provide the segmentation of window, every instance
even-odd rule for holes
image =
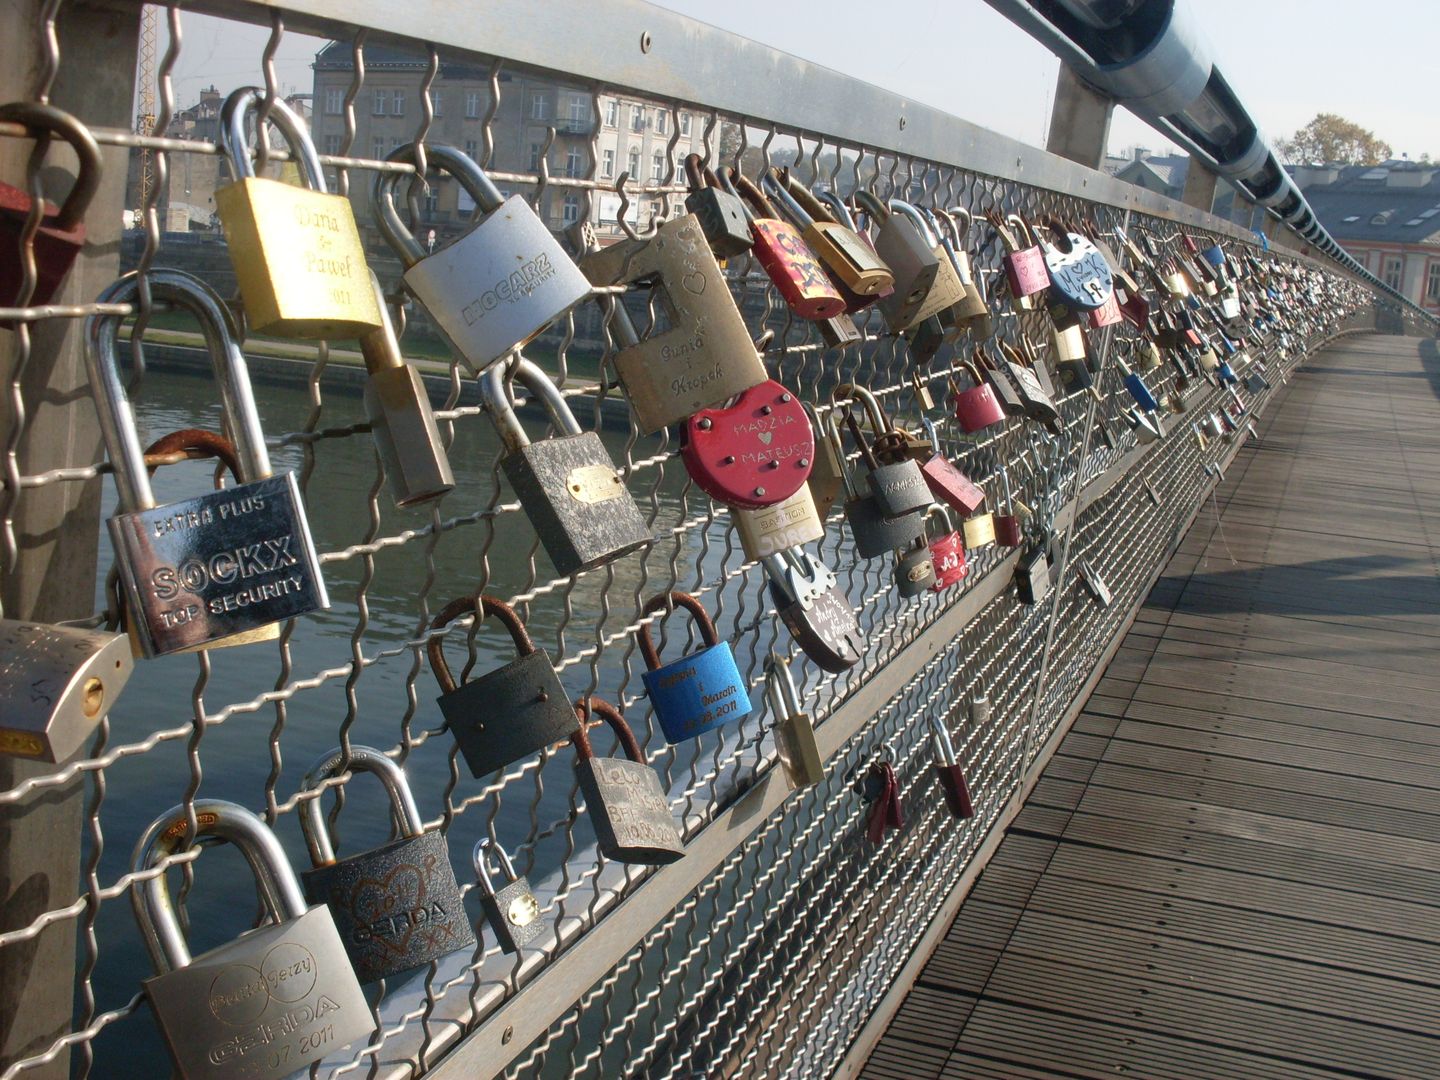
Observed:
[[[441,117],[443,114],[443,98],[441,92],[433,89],[430,93],[430,99],[434,117]]]
[[[398,138],[391,138],[389,144],[389,152],[393,152],[399,148],[402,144],[402,139]]]
[[[605,126],[613,128],[618,127],[619,117],[619,102],[613,99],[606,102],[605,117]]]
[[[380,136],[375,136],[372,141],[372,157],[376,159],[382,159],[386,156],[385,139]]]
[[[657,109],[655,114],[654,129],[657,135],[666,135],[668,126],[667,112],[663,109]]]
[[[635,105],[631,107],[630,129],[632,132],[639,133],[644,131],[645,124],[644,107]]]
[[[328,155],[334,156],[340,154],[341,135],[337,133],[333,133],[325,135],[325,148],[324,152]]]
[[[326,88],[324,99],[324,112],[328,115],[339,115],[343,112],[344,96],[343,88]]]
[[[467,91],[465,97],[465,118],[470,119],[478,118],[480,114],[480,95],[479,91]]]
[[[1426,298],[1430,301],[1440,302],[1440,262],[1436,262],[1429,265],[1426,292]]]
[[[689,113],[681,112],[678,117],[679,128],[681,136],[688,137],[691,133],[691,117]]]
[[[565,226],[571,226],[579,220],[580,200],[574,193],[564,196],[562,211],[562,220]]]
[[[479,147],[476,140],[471,139],[464,142],[464,153],[473,160],[478,160]]]
[[[565,171],[565,175],[570,178],[578,178],[582,175],[581,154],[580,149],[572,147],[568,150],[566,160]]]
[[[652,160],[651,181],[659,181],[663,178],[665,170],[665,155],[659,151],[653,154]]]
[[[640,153],[638,148],[631,148],[628,155],[628,165],[627,170],[631,179],[638,179],[640,164]]]
[[[606,149],[602,151],[601,164],[601,178],[609,179],[614,176],[615,156],[615,151],[612,149]]]
[[[549,103],[547,98],[538,94],[532,97],[532,103],[531,116],[532,120],[543,121],[548,119],[549,111],[548,107]]]
[[[404,90],[397,89],[392,92],[392,114],[396,116],[403,116],[405,111],[405,94]]]
[[[1385,259],[1383,280],[1388,287],[1398,290],[1401,286],[1402,266],[1402,260],[1397,257],[1389,257]]]
[[[379,89],[374,91],[373,100],[373,114],[377,116],[383,116],[387,114],[389,96],[387,91]]]
[[[424,195],[424,212],[427,217],[433,217],[437,212],[440,192],[438,183],[432,183]]]
[[[533,172],[538,172],[541,158],[541,145],[538,143],[530,143],[530,160],[529,169]]]
[[[569,117],[572,122],[577,123],[582,123],[586,120],[587,106],[586,100],[583,97],[577,96],[572,96],[569,101]]]

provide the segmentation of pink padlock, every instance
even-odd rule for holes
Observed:
[[[928,511],[926,521],[928,546],[936,578],[931,586],[931,591],[940,592],[963,581],[969,571],[961,536],[954,524],[953,516],[948,508],[937,504]],[[937,515],[942,522],[942,531],[934,535],[930,534],[930,521]]]
[[[966,360],[963,365],[974,381],[975,386],[964,390],[954,389],[953,394],[954,413],[963,430],[967,433],[975,433],[993,425],[1004,423],[1005,413],[993,389],[986,381],[974,363]]]
[[[1111,294],[1099,308],[1093,309],[1088,313],[1088,320],[1091,328],[1099,328],[1121,322],[1123,317],[1116,295],[1117,290],[1112,290]]]
[[[986,214],[1008,252],[1002,261],[1012,297],[1017,301],[1043,291],[1049,287],[1050,279],[1043,254],[1028,223],[1018,214],[1012,214],[1002,220],[996,210]],[[1031,305],[1022,304],[1026,309]]]

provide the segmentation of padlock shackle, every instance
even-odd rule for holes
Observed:
[[[859,234],[858,226],[849,208],[841,197],[834,190],[824,189],[814,195],[818,201],[831,211],[830,216],[839,223]]]
[[[577,752],[577,762],[588,761],[594,757],[594,751],[588,736],[587,725],[591,712],[610,726],[628,759],[636,764],[646,764],[646,760],[636,737],[617,707],[608,702],[591,694],[573,703],[580,726],[570,739]]]
[[[802,230],[814,228],[816,223],[813,217],[790,192],[780,179],[773,165],[765,171],[761,178],[761,187],[766,194],[774,198],[787,217]]]
[[[684,158],[684,171],[690,193],[696,193],[706,189],[709,185],[706,178],[704,161],[699,153],[691,153]]]
[[[772,725],[782,720],[803,714],[803,710],[798,691],[789,664],[789,660],[772,650],[764,661],[765,688],[771,712]]]
[[[192,312],[200,324],[220,392],[226,427],[236,448],[240,482],[247,483],[270,477],[271,467],[245,359],[239,345],[235,320],[226,304],[207,283],[183,271],[159,267],[146,272],[152,298]],[[141,447],[137,426],[119,369],[118,334],[125,317],[117,315],[91,315],[85,323],[87,373],[96,396],[96,413],[112,466],[122,513],[150,509],[157,505]],[[106,288],[96,300],[102,304],[139,304],[139,272],[131,271]]]
[[[402,767],[378,749],[357,744],[350,747],[348,761],[343,747],[337,747],[318,758],[305,774],[301,787],[302,792],[315,790],[343,771],[354,773],[369,772],[380,780],[389,796],[402,838],[414,838],[423,834],[424,823]],[[299,814],[301,827],[312,863],[316,867],[335,864],[336,856],[322,813],[321,800],[319,796],[301,801]]]
[[[837,385],[832,391],[832,404],[846,400],[863,405],[871,428],[876,436],[895,430],[894,426],[883,410],[874,394],[868,388],[851,383],[846,382]]]
[[[478,883],[482,891],[482,895],[493,897],[496,892],[489,872],[488,855],[492,850],[498,857],[502,872],[508,880],[506,884],[516,882],[519,877],[507,852],[498,842],[493,842],[487,837],[481,837],[472,849],[472,862]]]
[[[852,196],[858,208],[868,215],[877,228],[884,226],[891,216],[890,210],[886,206],[878,197],[868,190],[860,189],[854,192]]]
[[[251,86],[238,88],[227,97],[221,107],[218,130],[220,149],[229,159],[237,181],[255,177],[246,129],[250,115],[259,113],[266,96],[264,89]],[[272,103],[266,121],[281,131],[308,189],[322,193],[329,193],[316,147],[310,137],[306,123],[278,96]],[[256,140],[268,138],[268,132],[257,131]]]
[[[429,254],[401,219],[395,201],[395,188],[401,179],[409,179],[408,175],[394,172],[381,172],[376,174],[372,195],[372,201],[377,229],[409,270]],[[427,165],[454,177],[476,204],[477,214],[490,214],[504,203],[504,196],[493,182],[467,154],[452,145],[426,142],[425,147]],[[390,162],[417,164],[416,144],[412,142],[397,147],[385,159]]]
[[[948,208],[937,208],[937,211],[946,217],[956,231],[957,244],[961,242],[973,226],[973,215],[970,210],[965,207],[956,205]]]
[[[781,182],[789,196],[817,223],[845,224],[830,213],[825,205],[800,181],[795,177],[790,167],[786,166],[779,174]],[[853,224],[848,226],[853,231]]]
[[[955,766],[958,762],[951,735],[942,715],[932,711],[927,719],[931,728],[932,747],[941,764],[948,766]]]
[[[502,600],[486,595],[460,597],[450,602],[435,615],[430,624],[431,631],[440,629],[463,615],[476,615],[481,621],[492,616],[498,619],[510,634],[519,656],[523,657],[537,651],[527,629],[513,608]],[[448,694],[453,693],[459,688],[443,653],[444,635],[431,635],[426,644],[427,656],[442,692]]]
[[[927,541],[931,539],[929,529],[931,518],[938,514],[942,521],[947,532],[953,533],[959,530],[952,509],[947,505],[938,502],[932,504],[926,512],[925,521],[925,530],[922,537]]]
[[[204,429],[193,428],[177,430],[159,438],[145,449],[146,469],[151,472],[169,462],[163,460],[181,452],[187,460],[217,459],[222,462],[235,480],[239,481],[239,464],[235,449],[229,439]]]
[[[759,188],[734,167],[723,169],[719,175],[723,178],[728,178],[732,191],[746,203],[758,219],[779,219],[779,215]]]
[[[925,243],[932,248],[940,244],[939,238],[935,234],[925,216],[920,210],[908,202],[892,198],[889,202],[890,211],[901,213],[915,225]]]
[[[560,436],[580,435],[583,431],[559,388],[538,365],[520,356],[513,364],[498,363],[488,368],[479,380],[482,400],[509,452],[514,453],[530,445],[530,439],[525,433],[515,412],[513,401],[513,382],[518,381],[541,402]]]
[[[52,105],[29,101],[18,101],[0,105],[0,122],[20,123],[33,131],[57,134],[74,149],[79,161],[79,170],[70,191],[53,220],[53,227],[60,230],[70,230],[82,220],[99,187],[101,179],[101,153],[98,144],[88,126],[71,114]]]
[[[276,834],[255,813],[231,801],[198,798],[193,804],[197,823],[196,844],[204,836],[231,843],[241,851],[258,881],[263,903],[276,923],[301,917],[308,909],[299,881]],[[131,898],[135,916],[158,974],[188,966],[192,957],[179,922],[165,872],[132,886]],[[131,859],[131,873],[142,873],[177,851],[188,830],[184,803],[171,808],[152,822],[138,840]]]
[[[367,371],[371,375],[376,375],[388,370],[405,368],[405,362],[395,331],[390,309],[382,287],[374,271],[369,271],[370,284],[380,316],[379,326],[365,334],[358,340]]]
[[[700,630],[702,641],[707,649],[719,644],[718,633],[708,613],[701,602],[693,595],[676,590],[657,594],[645,603],[641,611],[641,621],[635,632],[635,638],[648,669],[654,671],[662,666],[660,658],[651,638],[648,616],[660,612],[671,612],[677,607],[683,607],[689,612]]]

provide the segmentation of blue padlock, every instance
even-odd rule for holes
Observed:
[[[1139,375],[1132,372],[1124,362],[1117,357],[1116,363],[1123,376],[1123,383],[1125,387],[1140,408],[1147,412],[1155,412],[1158,408],[1158,402]]]
[[[718,726],[748,715],[751,709],[746,687],[737,667],[729,643],[720,642],[714,625],[701,603],[691,594],[675,591],[654,596],[643,606],[643,616],[684,606],[698,624],[705,647],[663,667],[650,637],[648,624],[642,623],[635,635],[647,668],[641,675],[664,736],[672,744],[691,739]]]
[[[1223,360],[1217,368],[1216,373],[1222,384],[1234,385],[1239,383],[1238,377],[1228,360]]]
[[[1219,267],[1224,265],[1226,261],[1226,257],[1220,246],[1217,244],[1206,249],[1201,253],[1204,259],[1213,266]]]

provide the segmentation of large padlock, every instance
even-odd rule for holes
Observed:
[[[832,390],[832,406],[847,401],[863,405],[873,437],[868,439],[864,436],[851,408],[845,410],[846,422],[856,443],[867,471],[865,485],[874,500],[879,513],[887,517],[896,517],[926,510],[932,501],[929,488],[918,464],[907,456],[883,463],[878,452],[886,441],[898,439],[898,433],[869,389],[849,383],[840,383]]]
[[[734,507],[764,508],[789,499],[804,488],[811,472],[815,450],[814,434],[801,402],[779,382],[769,380],[744,391],[728,406],[701,410],[687,420],[681,458],[692,480],[710,497]]]
[[[745,556],[748,560],[759,561],[787,548],[796,547],[823,538],[825,531],[824,522],[819,513],[808,485],[803,486],[787,499],[774,505],[760,508],[734,508],[732,512]]]
[[[626,242],[601,250],[593,229],[585,222],[574,231],[584,273],[598,286],[654,283],[666,327],[641,340],[620,300],[614,301],[613,331],[620,348],[613,361],[641,431],[648,434],[685,419],[701,409],[720,404],[769,377],[696,218],[692,213],[661,224],[652,236],[643,241]]]
[[[928,718],[931,729],[932,746],[936,772],[949,814],[956,819],[967,819],[974,816],[973,804],[963,770],[958,758],[943,713],[932,711]]]
[[[312,904],[328,904],[359,980],[365,984],[476,945],[449,855],[445,834],[440,828],[427,832],[402,768],[380,750],[354,743],[347,756],[343,748],[332,749],[313,764],[304,777],[301,790],[317,794],[301,802],[300,821],[313,867],[301,874],[306,896]],[[337,861],[317,790],[347,768],[351,773],[370,772],[380,780],[389,796],[400,837],[378,847]]]
[[[671,744],[688,740],[725,723],[739,719],[751,712],[751,704],[728,642],[721,642],[706,610],[696,598],[684,592],[676,591],[654,595],[642,608],[642,621],[634,634],[647,668],[641,677],[666,740]],[[690,611],[705,647],[663,666],[650,635],[649,616],[678,607]]]
[[[73,148],[79,161],[79,171],[64,204],[57,209],[47,201],[33,243],[36,278],[31,294],[24,300],[29,307],[51,304],[85,241],[84,216],[102,180],[100,149],[88,126],[72,115],[46,103],[23,101],[0,105],[0,122],[23,124],[38,138],[48,139],[56,133]],[[20,303],[24,263],[21,257],[21,235],[34,203],[29,192],[0,181],[0,307],[14,306]],[[9,327],[14,324],[0,319],[0,326]]]
[[[856,552],[863,558],[876,558],[900,548],[909,546],[924,530],[923,507],[897,516],[889,516],[882,509],[872,492],[867,489],[862,492],[849,468],[844,466],[842,453],[842,480],[845,493],[844,513],[855,543]],[[832,407],[828,421],[834,426],[840,407]],[[927,487],[925,493],[925,507],[929,502]],[[853,422],[853,418],[847,415],[847,420]],[[838,427],[834,435],[838,438]]]
[[[380,311],[381,327],[361,337],[360,345],[367,372],[364,394],[365,411],[397,506],[411,507],[439,497],[454,488],[454,478],[422,376],[403,358],[379,281],[372,272],[369,279]]]
[[[996,393],[994,386],[986,379],[977,361],[961,361],[962,365],[972,378],[973,386],[961,390],[951,379],[952,411],[965,433],[973,434],[996,424],[1003,424],[1007,414]]]
[[[894,215],[882,201],[868,191],[858,191],[855,195],[856,204],[869,216],[874,228],[873,246],[878,256],[892,271],[894,282],[889,296],[882,296],[878,304],[890,330],[896,333],[903,332],[921,319],[921,311],[941,271],[940,262],[924,231],[905,215]]]
[[[798,691],[789,667],[789,660],[771,651],[764,664],[766,693],[778,756],[791,790],[814,786],[824,780],[824,765],[811,719],[802,709]]]
[[[930,591],[938,580],[926,534],[922,532],[909,547],[896,552],[893,579],[899,595],[903,598],[912,599]]]
[[[157,269],[145,273],[152,297],[192,312],[201,323],[217,378],[226,425],[236,446],[242,484],[163,506],[156,503],[118,363],[118,339],[122,316],[92,315],[86,323],[86,361],[100,425],[114,470],[119,509],[108,523],[132,620],[131,627],[143,655],[151,657],[194,648],[327,607],[328,597],[294,474],[273,475],[236,326],[228,308],[206,283],[178,270]],[[140,279],[132,272],[111,285],[96,299],[103,304],[138,304]]]
[[[496,365],[480,378],[481,397],[506,449],[499,462],[560,577],[604,565],[650,543],[653,539],[642,514],[596,433],[582,431],[558,387],[534,363],[518,357],[512,365]],[[558,434],[531,443],[514,411],[511,382],[518,381],[542,404]]]
[[[967,290],[954,263],[929,219],[910,203],[897,199],[891,199],[888,204],[893,217],[897,213],[910,220],[929,246],[937,261],[937,274],[916,316],[917,323],[934,316],[939,317],[946,330],[946,337],[953,337],[962,326],[961,315],[957,308],[967,302]]]
[[[926,537],[934,572],[934,579],[930,591],[940,592],[964,580],[969,572],[962,537],[955,525],[953,516],[948,507],[936,505],[926,514]],[[932,534],[930,523],[937,518],[942,522],[942,529]]]
[[[707,174],[700,155],[692,153],[685,158],[684,164],[689,190],[685,200],[685,209],[695,216],[716,259],[726,259],[740,255],[750,250],[754,242],[745,213],[744,203],[737,196],[721,188],[713,173]]]
[[[658,775],[648,764],[634,734],[619,711],[611,704],[591,695],[575,706],[581,725],[571,739],[577,754],[574,770],[595,830],[599,849],[606,858],[629,864],[664,865],[680,859],[684,853],[684,843]],[[625,755],[625,759],[595,756],[586,727],[587,713],[592,713],[609,725]]]
[[[306,187],[255,176],[246,134],[248,116],[259,113],[266,94],[257,87],[243,87],[232,92],[222,105],[219,121],[219,145],[229,159],[235,179],[213,193],[244,304],[246,322],[251,333],[304,338],[357,338],[380,326],[380,311],[370,285],[364,248],[349,199],[327,193],[324,175],[306,123],[282,100],[269,101],[268,121],[281,131],[293,153]],[[256,139],[268,139],[268,132],[259,131]]]
[[[932,446],[936,448],[921,465],[921,471],[934,498],[964,515],[975,512],[985,501],[985,492],[938,450],[938,435],[932,422],[926,419],[925,426]]]
[[[834,673],[842,672],[857,663],[864,650],[865,642],[854,611],[830,568],[802,548],[796,546],[762,560],[769,580],[768,587],[779,617],[801,649],[823,670]]]
[[[1089,311],[1101,308],[1113,295],[1113,276],[1110,266],[1091,240],[1052,221],[1049,227],[1054,244],[1041,237],[1040,244],[1048,275],[1051,299],[1078,311]]]
[[[508,604],[490,596],[465,596],[453,601],[435,615],[430,627],[436,631],[462,615],[499,618],[517,648],[517,659],[458,686],[443,653],[444,637],[433,633],[426,645],[429,661],[442,692],[437,702],[473,776],[480,778],[571,737],[579,726],[572,705],[545,651],[536,647],[520,618]]]
[[[403,280],[458,356],[476,375],[530,341],[592,293],[590,284],[532,208],[518,194],[506,198],[471,158],[452,145],[425,143],[427,163],[450,173],[475,203],[479,220],[454,241],[430,254],[401,220],[395,201],[395,186],[412,178],[397,172],[377,172],[372,198],[376,226],[406,267]],[[415,164],[417,154],[415,143],[399,145],[388,157],[388,161]]]
[[[502,951],[507,954],[515,954],[540,935],[544,928],[540,905],[525,876],[517,874],[505,848],[482,837],[472,851],[472,861],[478,885],[481,907]],[[490,875],[488,855],[493,848],[498,857],[505,884],[497,890]]]
[[[1043,253],[1028,224],[1020,215],[1014,214],[1004,217],[997,208],[987,211],[986,217],[1006,250],[1002,264],[1014,308],[1022,312],[1033,310],[1035,306],[1034,296],[1048,288],[1050,282]]]
[[[64,762],[80,750],[119,695],[134,668],[128,637],[100,631],[0,618],[0,755],[28,758],[55,764]]]
[[[719,175],[743,200],[754,240],[751,253],[768,275],[787,306],[797,317],[809,320],[833,318],[845,312],[845,302],[831,283],[822,266],[810,250],[795,227],[779,217],[759,189],[735,169],[725,169]]]
[[[783,178],[771,167],[761,178],[765,193],[775,199],[801,231],[802,238],[837,286],[843,286],[846,312],[858,311],[893,286],[894,275],[870,246],[862,240],[854,230],[830,219],[823,206],[787,169]]]
[[[299,882],[277,837],[257,815],[234,803],[212,798],[173,808],[150,824],[136,845],[131,868],[139,877],[130,892],[135,915],[157,973],[144,981],[144,991],[182,1080],[282,1080],[373,1032],[375,1022],[330,911],[324,906],[307,908]],[[183,934],[165,872],[153,870],[164,859],[177,854],[188,833],[187,811],[193,808],[198,838],[213,837],[238,847],[255,874],[270,923],[193,958]]]

